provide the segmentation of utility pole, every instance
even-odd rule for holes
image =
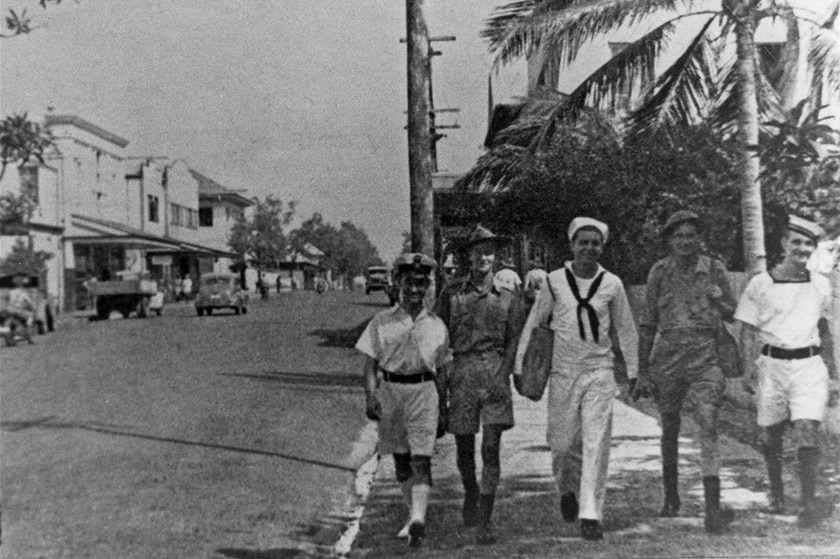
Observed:
[[[434,253],[432,167],[429,87],[430,77],[429,37],[422,10],[423,0],[406,0],[406,23],[408,103],[408,139],[412,251],[419,252],[430,255]]]

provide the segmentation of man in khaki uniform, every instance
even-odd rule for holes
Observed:
[[[470,254],[470,275],[454,280],[444,288],[435,310],[449,328],[454,358],[448,382],[448,430],[456,436],[457,464],[465,491],[462,515],[465,526],[479,526],[477,541],[483,545],[495,543],[491,519],[500,473],[500,454],[501,434],[514,425],[510,377],[519,332],[525,319],[518,293],[494,286],[494,268],[499,247],[511,239],[497,236],[479,225],[472,234],[466,247]],[[475,435],[482,429],[481,451],[483,466],[480,486],[476,478],[475,451]]]

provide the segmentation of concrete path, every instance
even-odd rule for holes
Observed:
[[[659,440],[662,433],[656,419],[616,399],[615,405],[607,500],[605,506],[605,541],[594,543],[581,540],[577,523],[568,524],[561,522],[546,437],[546,401],[536,403],[514,395],[516,426],[503,436],[502,480],[497,497],[495,520],[499,542],[495,546],[479,547],[474,544],[474,534],[461,526],[460,509],[463,495],[455,463],[455,444],[451,435],[440,439],[433,463],[434,484],[427,528],[428,536],[421,550],[407,550],[405,542],[394,537],[406,518],[390,457],[381,458],[361,524],[361,529],[349,557],[396,557],[408,554],[413,557],[557,557],[559,552],[586,557],[624,557],[692,555],[697,556],[750,556],[767,554],[769,545],[774,554],[840,553],[840,541],[836,541],[837,513],[831,523],[804,537],[796,532],[795,516],[771,517],[763,512],[766,500],[762,458],[752,448],[722,436],[722,503],[736,510],[737,516],[730,535],[706,536],[703,526],[703,492],[699,461],[699,447],[690,435],[690,421],[685,421],[680,443],[680,485],[682,505],[680,518],[658,518],[662,497]],[[775,526],[781,526],[779,538],[791,537],[781,543],[765,539]],[[685,538],[686,549],[680,548],[680,538]]]

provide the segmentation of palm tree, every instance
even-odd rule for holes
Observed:
[[[573,121],[589,107],[615,108],[620,95],[637,87],[652,73],[669,40],[682,30],[680,23],[690,18],[700,22],[699,31],[676,59],[649,88],[638,107],[627,116],[625,133],[636,134],[663,127],[710,120],[725,135],[737,134],[741,163],[741,209],[746,269],[751,274],[766,269],[758,152],[759,122],[778,117],[784,107],[796,104],[778,94],[760,65],[754,35],[759,21],[776,17],[788,24],[788,61],[795,59],[797,44],[790,40],[799,36],[799,22],[807,22],[814,27],[807,59],[816,87],[812,87],[814,102],[821,105],[823,92],[840,100],[840,42],[834,29],[840,0],[826,0],[830,15],[820,20],[818,14],[793,9],[788,0],[678,0],[519,0],[498,8],[488,21],[484,33],[499,66],[522,57],[538,58],[550,75],[558,68],[575,60],[587,42],[605,34],[657,18],[663,19],[589,75],[581,84],[555,104],[530,142],[530,152],[546,144],[564,122]],[[798,65],[787,63],[788,71]]]

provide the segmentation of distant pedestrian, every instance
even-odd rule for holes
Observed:
[[[445,416],[440,414],[441,403],[445,401],[444,387],[447,365],[451,360],[448,332],[443,321],[425,308],[424,301],[435,265],[434,259],[418,253],[400,255],[396,264],[398,278],[402,295],[400,304],[376,314],[367,326],[356,344],[356,348],[366,355],[365,372],[366,414],[369,419],[379,420],[379,453],[393,455],[397,479],[401,486],[404,501],[409,511],[409,520],[397,536],[409,538],[410,547],[418,547],[425,536],[426,515],[431,487],[431,461],[437,437],[443,434]]]
[[[192,297],[192,293],[193,283],[191,277],[188,275],[184,277],[182,284],[182,289],[183,295],[185,300],[189,301]]]
[[[574,259],[547,276],[547,288],[541,290],[524,326],[516,353],[514,374],[521,375],[525,354],[534,328],[551,320],[551,327],[554,332],[554,351],[548,385],[547,436],[552,455],[552,464],[560,495],[561,514],[566,522],[581,518],[581,536],[589,541],[603,539],[602,512],[605,497],[610,446],[613,403],[616,392],[614,370],[615,356],[610,330],[614,329],[626,362],[628,376],[633,383],[637,375],[637,334],[627,296],[620,279],[603,268],[598,262],[608,238],[608,225],[590,218],[576,217],[567,229]],[[582,440],[582,463],[579,458]]]
[[[282,278],[278,273],[278,275],[276,279],[276,292],[278,295],[281,291],[282,281],[281,282]]]
[[[678,441],[681,423],[681,411],[684,405],[693,413],[693,418],[699,429],[701,467],[705,500],[705,528],[708,533],[720,534],[733,519],[733,511],[720,507],[718,421],[727,382],[718,361],[717,336],[723,320],[731,322],[735,307],[735,299],[729,285],[723,263],[700,253],[702,224],[698,215],[690,211],[676,211],[666,222],[663,232],[671,254],[654,264],[649,273],[646,288],[646,302],[640,320],[639,367],[639,381],[633,394],[634,398],[655,394],[662,425],[661,451],[664,492],[664,502],[660,515],[664,517],[677,517],[681,504],[678,489]]]
[[[784,489],[782,479],[783,435],[788,422],[792,423],[797,449],[801,492],[798,521],[801,527],[813,526],[831,514],[833,504],[816,497],[821,439],[819,429],[828,407],[836,403],[838,392],[838,369],[834,356],[829,322],[831,299],[829,281],[822,274],[808,272],[807,264],[823,231],[816,223],[791,215],[782,240],[783,260],[771,270],[754,276],[748,284],[738,304],[734,317],[742,323],[742,346],[745,350],[744,368],[747,372],[745,388],[752,391],[757,378],[757,423],[762,429],[763,448],[770,484],[770,513],[782,515],[785,511]],[[756,337],[761,344],[758,356]]]
[[[496,542],[491,520],[500,473],[501,434],[514,426],[510,378],[516,344],[524,318],[520,298],[512,291],[497,288],[493,282],[495,258],[500,247],[511,240],[507,237],[500,237],[480,226],[474,230],[465,248],[470,254],[470,275],[454,279],[442,290],[436,307],[440,316],[449,328],[454,356],[448,389],[448,429],[456,438],[457,464],[465,491],[462,515],[465,526],[478,526],[477,543],[484,545]],[[483,467],[480,487],[476,478],[475,436],[480,429],[482,433],[481,455]]]

